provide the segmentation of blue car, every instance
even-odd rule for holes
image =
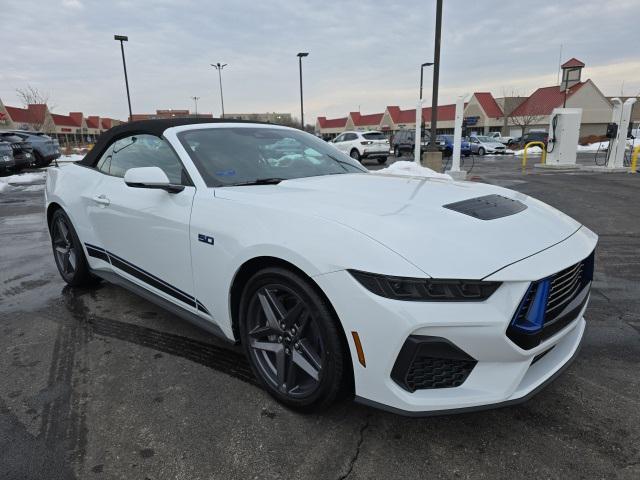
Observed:
[[[453,152],[453,143],[454,135],[438,135],[437,139],[440,149],[445,157],[451,156]],[[471,150],[469,142],[462,140],[461,145],[461,155],[467,157],[471,155]]]

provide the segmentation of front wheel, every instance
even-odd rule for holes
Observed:
[[[268,393],[285,405],[303,411],[315,411],[326,407],[331,404],[342,390],[345,381],[346,357],[336,319],[324,301],[306,279],[285,268],[273,267],[259,271],[249,280],[242,294],[239,321],[241,340],[254,373]]]
[[[387,157],[381,157],[377,159],[378,163],[378,164],[382,165],[386,164],[387,160]]]
[[[61,276],[66,283],[72,286],[91,286],[99,281],[90,273],[88,263],[81,244],[73,226],[69,218],[63,210],[59,209],[54,213],[49,226],[52,242],[52,247],[56,265]]]
[[[350,157],[357,161],[361,162],[361,156],[358,150],[354,148],[355,149],[352,149],[350,153]]]
[[[484,156],[486,152],[484,148],[482,147],[481,146],[478,150],[478,155],[483,156]]]

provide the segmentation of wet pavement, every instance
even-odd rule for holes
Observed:
[[[392,478],[640,478],[640,212],[638,208],[640,176],[621,174],[539,173],[530,168],[524,176],[513,157],[485,157],[476,160],[471,178],[501,185],[529,194],[567,212],[600,235],[593,292],[588,314],[588,327],[580,355],[564,374],[529,402],[518,406],[476,413],[418,419],[406,418],[367,408],[347,400],[321,414],[301,416],[282,407],[256,386],[242,353],[125,290],[105,283],[92,290],[68,289],[57,274],[44,221],[42,184],[13,186],[0,193],[0,478],[110,479],[315,478],[339,479]]]

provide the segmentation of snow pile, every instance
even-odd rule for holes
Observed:
[[[61,163],[66,162],[74,162],[82,160],[84,157],[84,155],[78,154],[73,154],[69,155],[63,155],[56,160]]]
[[[46,174],[43,170],[39,172],[36,172],[12,175],[7,177],[0,177],[0,192],[5,190],[11,185],[29,184],[38,182],[45,179]]]
[[[507,148],[506,148],[504,153],[507,154],[511,155],[515,154],[515,151],[511,149]]]
[[[388,167],[371,173],[376,174],[387,174],[408,176],[445,179],[452,180],[452,178],[447,174],[439,173],[431,169],[418,165],[412,161],[396,161]]]
[[[532,146],[527,149],[527,155],[541,155],[542,151],[541,147],[537,146]],[[524,149],[520,150],[518,150],[513,153],[514,155],[519,156],[523,156],[524,154]]]
[[[586,145],[578,145],[577,147],[577,151],[580,152],[589,152],[606,151],[609,145],[609,141],[604,141],[602,142],[598,142]]]

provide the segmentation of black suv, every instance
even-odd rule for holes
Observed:
[[[19,171],[25,168],[28,168],[33,165],[34,160],[33,151],[33,147],[27,142],[20,137],[10,132],[0,132],[0,142],[4,141],[10,144],[12,149],[14,161],[14,170]]]
[[[415,146],[415,130],[400,130],[392,137],[391,146],[393,152],[396,157],[400,157],[404,151],[413,153]],[[422,135],[421,150],[423,150],[428,146],[430,139],[430,134],[423,131]]]
[[[20,137],[31,145],[33,149],[33,164],[37,167],[46,167],[54,160],[60,157],[60,152],[58,143],[47,135],[41,132],[33,132],[21,130],[9,130],[8,132]]]
[[[548,139],[548,133],[544,132],[527,132],[518,142],[523,146],[531,142],[543,142],[546,146]]]

